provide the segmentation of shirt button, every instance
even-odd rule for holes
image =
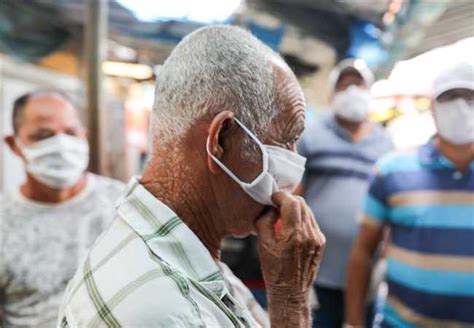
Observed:
[[[458,171],[456,171],[455,173],[454,171],[453,178],[456,180],[458,180],[462,178],[463,176],[462,172]]]

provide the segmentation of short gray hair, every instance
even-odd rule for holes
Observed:
[[[153,129],[154,137],[164,144],[181,138],[196,120],[208,117],[225,109],[233,111],[238,119],[257,135],[261,136],[278,112],[273,67],[271,59],[279,56],[246,30],[233,26],[212,26],[198,29],[183,39],[172,52],[158,73],[155,100],[153,107]]]

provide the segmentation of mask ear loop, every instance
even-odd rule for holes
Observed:
[[[216,157],[210,152],[209,144],[210,140],[208,135],[206,143],[206,150],[208,154],[221,169],[225,172],[237,183],[244,186],[250,187],[258,183],[264,177],[268,170],[268,155],[263,145],[251,131],[247,128],[236,118],[233,118],[241,128],[257,143],[262,154],[263,167],[262,171],[253,181],[249,183],[242,181],[228,168]]]
[[[260,150],[262,155],[263,167],[262,172],[266,172],[268,169],[268,154],[264,146],[256,136],[241,122],[236,118],[234,118],[234,119],[239,126],[255,141],[258,146]]]
[[[15,142],[16,146],[17,146],[23,155],[26,159],[27,160],[29,160],[25,151],[25,148],[27,148],[20,140],[18,136],[17,136],[14,138]]]

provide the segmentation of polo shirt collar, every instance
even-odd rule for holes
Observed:
[[[447,158],[439,151],[435,144],[435,137],[432,137],[427,143],[419,148],[418,152],[418,156],[421,164],[427,166],[436,166],[448,168],[456,170],[456,166]],[[469,166],[471,170],[474,169],[474,161],[472,161]]]
[[[345,140],[352,142],[352,138],[350,134],[350,133],[340,126],[337,122],[334,114],[331,114],[325,122],[327,127],[333,131],[340,137]]]
[[[191,278],[201,282],[223,280],[219,268],[207,249],[197,237],[170,208],[156,198],[140,184],[137,178],[132,177],[124,194],[117,204],[117,210],[122,219],[143,239],[151,251],[161,259]]]

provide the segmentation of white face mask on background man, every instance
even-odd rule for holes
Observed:
[[[276,146],[266,145],[262,144],[254,134],[242,124],[239,120],[235,119],[242,129],[256,142],[262,153],[262,157],[263,167],[262,171],[253,181],[248,183],[241,180],[232,172],[217,158],[209,152],[209,138],[207,141],[207,152],[211,157],[222,169],[228,175],[252,198],[257,202],[264,205],[274,205],[271,199],[273,194],[279,191],[284,191],[290,193],[296,188],[301,181],[305,168],[306,158],[294,152]]]
[[[30,146],[24,146],[17,140],[17,144],[26,159],[26,169],[34,178],[48,186],[55,189],[63,189],[72,186],[77,183],[89,164],[89,147],[87,141],[80,138],[63,134],[59,134],[52,137],[36,142]]]
[[[474,142],[474,105],[463,98],[458,98],[453,100],[444,102],[435,102],[434,107],[434,113],[439,135],[448,142],[458,145]]]
[[[350,121],[357,122],[361,122],[366,119],[369,111],[369,104],[371,99],[369,90],[360,87],[355,85],[350,85],[347,89],[343,91],[339,91],[335,93],[333,103],[333,107],[336,114],[341,117]]]

